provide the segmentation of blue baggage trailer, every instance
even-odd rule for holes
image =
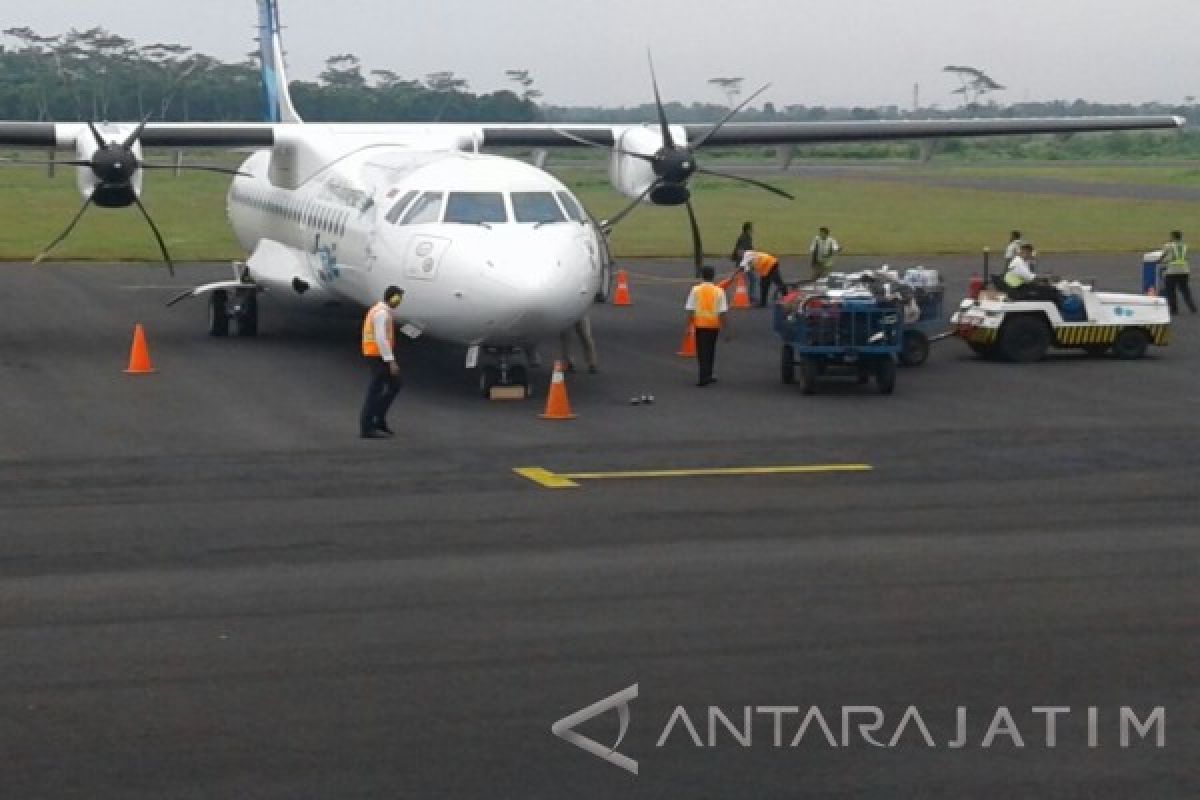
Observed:
[[[798,366],[804,395],[814,393],[823,378],[840,374],[855,377],[861,385],[874,377],[880,394],[891,394],[895,387],[897,364],[904,338],[903,311],[896,302],[846,297],[835,300],[818,294],[803,300],[792,310],[784,303],[775,305],[774,328],[783,341],[781,356],[781,376],[784,384],[793,384]]]

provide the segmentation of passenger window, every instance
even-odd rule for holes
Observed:
[[[470,224],[489,223],[503,223],[508,221],[502,193],[496,192],[451,192],[449,196],[444,218],[445,222]]]
[[[437,222],[440,215],[443,193],[439,192],[425,192],[416,200],[400,222],[404,225]]]
[[[564,215],[551,192],[513,192],[511,196],[516,221],[520,223],[552,223],[565,221]]]
[[[392,207],[387,213],[385,217],[388,223],[396,224],[404,210],[418,193],[416,190],[410,190],[403,195]]]
[[[558,191],[556,195],[570,219],[577,222],[583,222],[585,217],[578,204],[569,192],[563,191]]]

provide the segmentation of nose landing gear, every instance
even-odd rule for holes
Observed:
[[[509,346],[485,349],[487,355],[495,358],[496,363],[480,366],[479,374],[481,395],[486,399],[524,399],[532,395],[526,366],[509,363],[516,349]]]

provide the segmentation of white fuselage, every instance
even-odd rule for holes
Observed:
[[[504,157],[376,143],[320,160],[323,165],[292,188],[280,188],[273,151],[257,151],[240,168],[249,175],[235,178],[228,194],[228,217],[239,241],[250,254],[247,264],[252,279],[272,292],[313,306],[352,303],[366,308],[379,300],[389,284],[405,289],[405,299],[395,316],[429,336],[467,345],[520,346],[560,332],[584,315],[599,288],[605,268],[602,236],[569,190],[554,177],[526,163]]]

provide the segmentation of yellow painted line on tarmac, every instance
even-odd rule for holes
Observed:
[[[689,478],[700,477],[846,473],[873,471],[873,466],[865,464],[818,464],[814,465],[797,465],[688,469],[641,470],[623,471],[556,473],[541,467],[524,467],[514,468],[513,472],[546,488],[558,489],[579,487],[578,481],[593,480],[627,480],[657,478]]]

